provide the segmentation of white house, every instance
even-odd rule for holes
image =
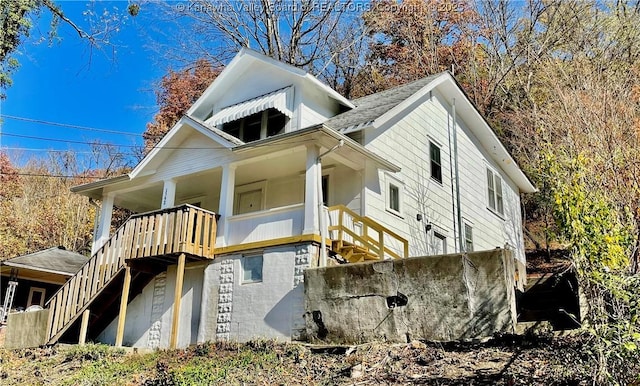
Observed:
[[[302,273],[306,267],[382,258],[398,258],[500,248],[513,248],[522,269],[525,262],[519,193],[536,191],[497,137],[449,73],[441,73],[351,102],[304,71],[244,48],[154,149],[127,175],[75,187],[72,191],[102,201],[92,261],[50,301],[50,342],[57,340],[82,316],[81,330],[104,342],[137,347],[177,347],[214,339],[247,340],[253,338],[297,339],[304,327]],[[139,212],[114,234],[109,234],[113,205]]]

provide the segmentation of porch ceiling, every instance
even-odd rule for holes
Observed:
[[[195,202],[207,195],[216,195],[220,188],[221,174],[221,168],[220,168],[192,174],[176,178],[176,189],[175,204]],[[119,207],[125,208],[138,213],[156,210],[161,207],[162,196],[164,187],[162,181],[137,188],[131,188],[130,190],[116,191],[114,204]]]

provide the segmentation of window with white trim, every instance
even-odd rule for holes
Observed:
[[[487,168],[487,182],[488,204],[488,208],[497,213],[504,216],[503,192],[502,187],[503,183],[501,178],[498,174]]]
[[[251,255],[249,256],[243,256],[242,260],[243,278],[242,283],[248,283],[261,282],[263,278],[263,255]]]
[[[434,231],[433,234],[433,255],[442,255],[447,253],[447,246],[446,237],[445,235],[438,232],[439,231]]]
[[[286,115],[274,108],[270,108],[260,112],[258,112],[243,118],[223,124],[222,129],[223,131],[236,137],[244,142],[250,142],[276,135],[284,132],[287,123],[289,119]]]
[[[441,151],[439,146],[430,141],[429,144],[430,161],[431,177],[438,182],[442,184],[442,174],[441,155]]]
[[[464,228],[465,252],[473,252],[473,229],[471,225],[467,223],[464,223]]]
[[[402,215],[403,195],[403,184],[397,179],[391,175],[387,175],[386,203],[386,209],[391,212],[395,214],[400,216]]]
[[[45,298],[46,290],[45,288],[36,287],[32,287],[31,286],[30,291],[28,296],[27,307],[34,305],[38,305],[42,307],[44,307]]]

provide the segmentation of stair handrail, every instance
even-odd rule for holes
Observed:
[[[117,275],[125,265],[125,259],[147,256],[156,253],[198,253],[198,248],[202,255],[212,259],[214,249],[216,221],[217,215],[213,212],[187,204],[174,207],[131,215],[95,253],[82,265],[80,269],[57,290],[45,305],[49,308],[48,339],[53,340],[61,334],[78,316],[78,312],[82,312]],[[167,222],[162,222],[162,228],[157,228],[159,219],[167,219],[166,214],[184,212],[169,218],[172,228],[168,228]],[[171,251],[160,250],[160,239],[169,244],[174,240]],[[144,241],[136,237],[151,231],[153,237]],[[161,230],[173,229],[172,237],[166,238]],[[141,255],[130,256],[133,252],[140,253],[143,247],[146,251]],[[190,237],[190,229],[193,233]]]
[[[367,216],[361,216],[343,204],[335,205],[328,208],[329,213],[336,210],[339,212],[339,216],[342,217],[343,213],[347,213],[355,220],[364,224],[378,232],[380,235],[387,234],[398,241],[403,244],[403,256],[404,258],[408,257],[408,241],[397,233]],[[341,231],[348,230],[352,233],[356,233],[354,231],[345,227],[343,221],[340,221],[338,226],[345,229],[337,229],[340,234],[339,239],[342,239]],[[369,243],[368,247],[373,247],[374,250],[379,250],[375,245],[371,238],[367,235],[366,239],[361,238]],[[391,254],[396,258],[401,257],[395,253]],[[382,255],[385,250],[380,250]],[[383,246],[382,244],[382,249],[388,249]]]

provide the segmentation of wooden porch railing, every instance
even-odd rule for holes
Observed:
[[[83,265],[81,269],[62,286],[51,298],[47,304],[50,310],[47,336],[49,344],[54,343],[97,297],[125,266],[125,260],[164,255],[175,255],[183,253],[205,259],[213,259],[216,233],[216,214],[190,205],[183,206],[131,216],[99,250]]]
[[[367,254],[375,257],[378,259],[384,259],[386,255],[396,259],[408,257],[409,252],[408,247],[408,241],[383,225],[367,217],[362,217],[343,205],[328,207],[329,218],[335,223],[328,226],[330,238],[340,246],[350,245],[355,247]],[[394,245],[393,249],[389,244]]]

